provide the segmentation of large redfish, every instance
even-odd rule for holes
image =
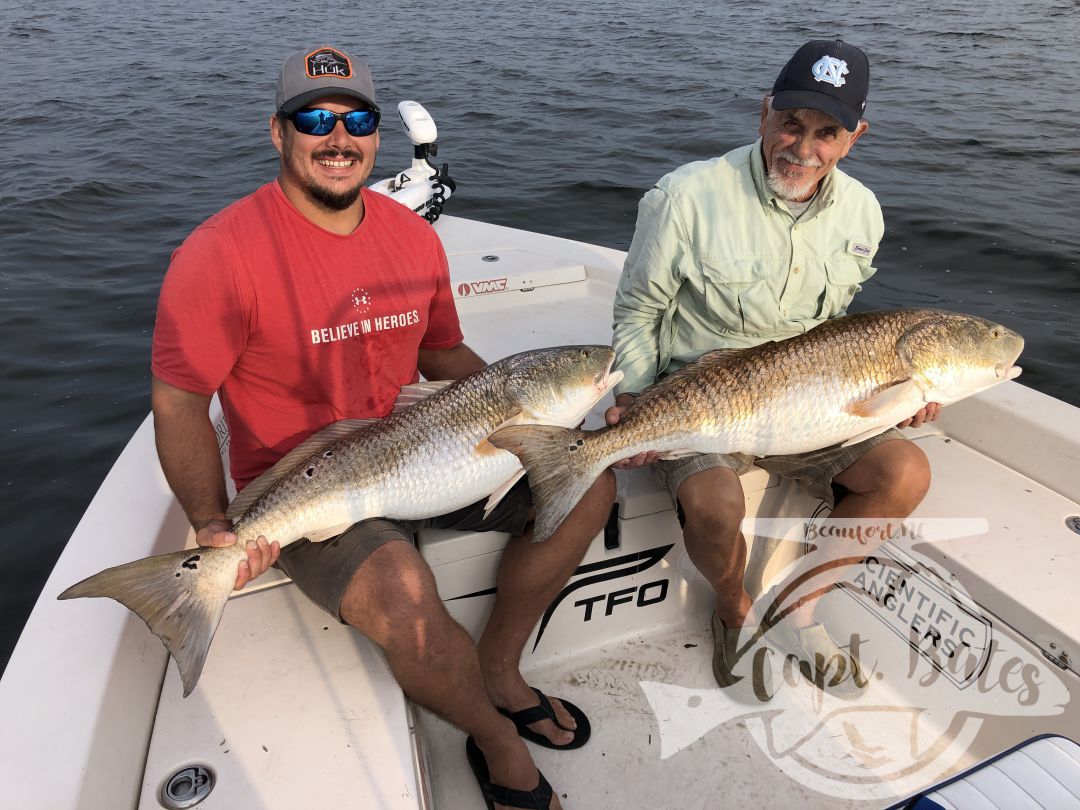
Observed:
[[[610,372],[615,353],[608,346],[572,346],[531,351],[508,357],[456,382],[421,384],[404,389],[399,403],[417,401],[380,420],[349,420],[332,425],[308,439],[250,484],[228,508],[238,540],[235,546],[189,550],[146,558],[103,571],[65,590],[58,598],[112,597],[132,610],[159,636],[178,664],[186,696],[195,687],[247,545],[261,535],[285,545],[304,537],[317,542],[337,535],[354,523],[372,517],[416,519],[445,514],[487,497],[489,511],[524,473],[516,456],[489,445],[487,437],[501,426],[535,423],[575,426],[622,377],[621,372]]]
[[[869,438],[908,418],[929,402],[950,404],[1020,374],[1014,363],[1025,345],[1018,333],[977,317],[935,310],[901,310],[851,315],[829,320],[803,335],[746,349],[713,351],[646,390],[624,413],[616,425],[589,432],[537,426],[508,427],[491,436],[490,443],[518,454],[527,470],[537,514],[534,530],[537,542],[550,536],[597,477],[611,463],[653,449],[667,459],[698,453],[742,453],[759,456],[794,454]]]

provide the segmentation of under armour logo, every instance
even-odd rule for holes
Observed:
[[[812,71],[816,81],[829,83],[836,87],[842,87],[846,81],[843,76],[849,73],[846,62],[830,56],[824,56],[812,66]]]

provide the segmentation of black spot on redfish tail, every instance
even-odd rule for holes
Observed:
[[[193,690],[201,674],[209,648],[235,581],[239,557],[234,547],[188,550],[146,558],[105,570],[69,588],[57,597],[62,600],[85,597],[106,597],[114,599],[133,611],[163,643],[176,662],[182,679],[185,698]]]
[[[550,426],[524,425],[502,428],[487,438],[492,445],[514,453],[525,467],[536,511],[534,527],[534,542],[543,542],[555,532],[602,472],[602,468],[592,469],[594,465],[581,450],[587,439],[587,434],[581,431]]]

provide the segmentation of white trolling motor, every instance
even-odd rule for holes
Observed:
[[[405,132],[414,146],[414,156],[410,168],[392,177],[377,182],[369,186],[372,190],[386,195],[408,207],[429,222],[434,223],[442,213],[443,205],[457,187],[455,183],[449,176],[446,162],[440,170],[428,159],[437,155],[437,129],[434,121],[422,105],[414,101],[403,101],[398,104],[398,114]]]

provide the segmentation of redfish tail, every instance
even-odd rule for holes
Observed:
[[[235,547],[201,548],[145,558],[102,571],[70,587],[57,597],[62,600],[85,597],[106,597],[114,599],[133,611],[163,643],[177,664],[182,680],[185,698],[193,690],[201,674],[209,648],[235,581],[239,558]]]
[[[578,430],[538,425],[524,425],[502,428],[487,439],[496,447],[512,452],[517,455],[526,470],[536,512],[534,527],[534,542],[543,542],[555,532],[602,472],[603,467],[593,462],[584,451],[588,434]]]

